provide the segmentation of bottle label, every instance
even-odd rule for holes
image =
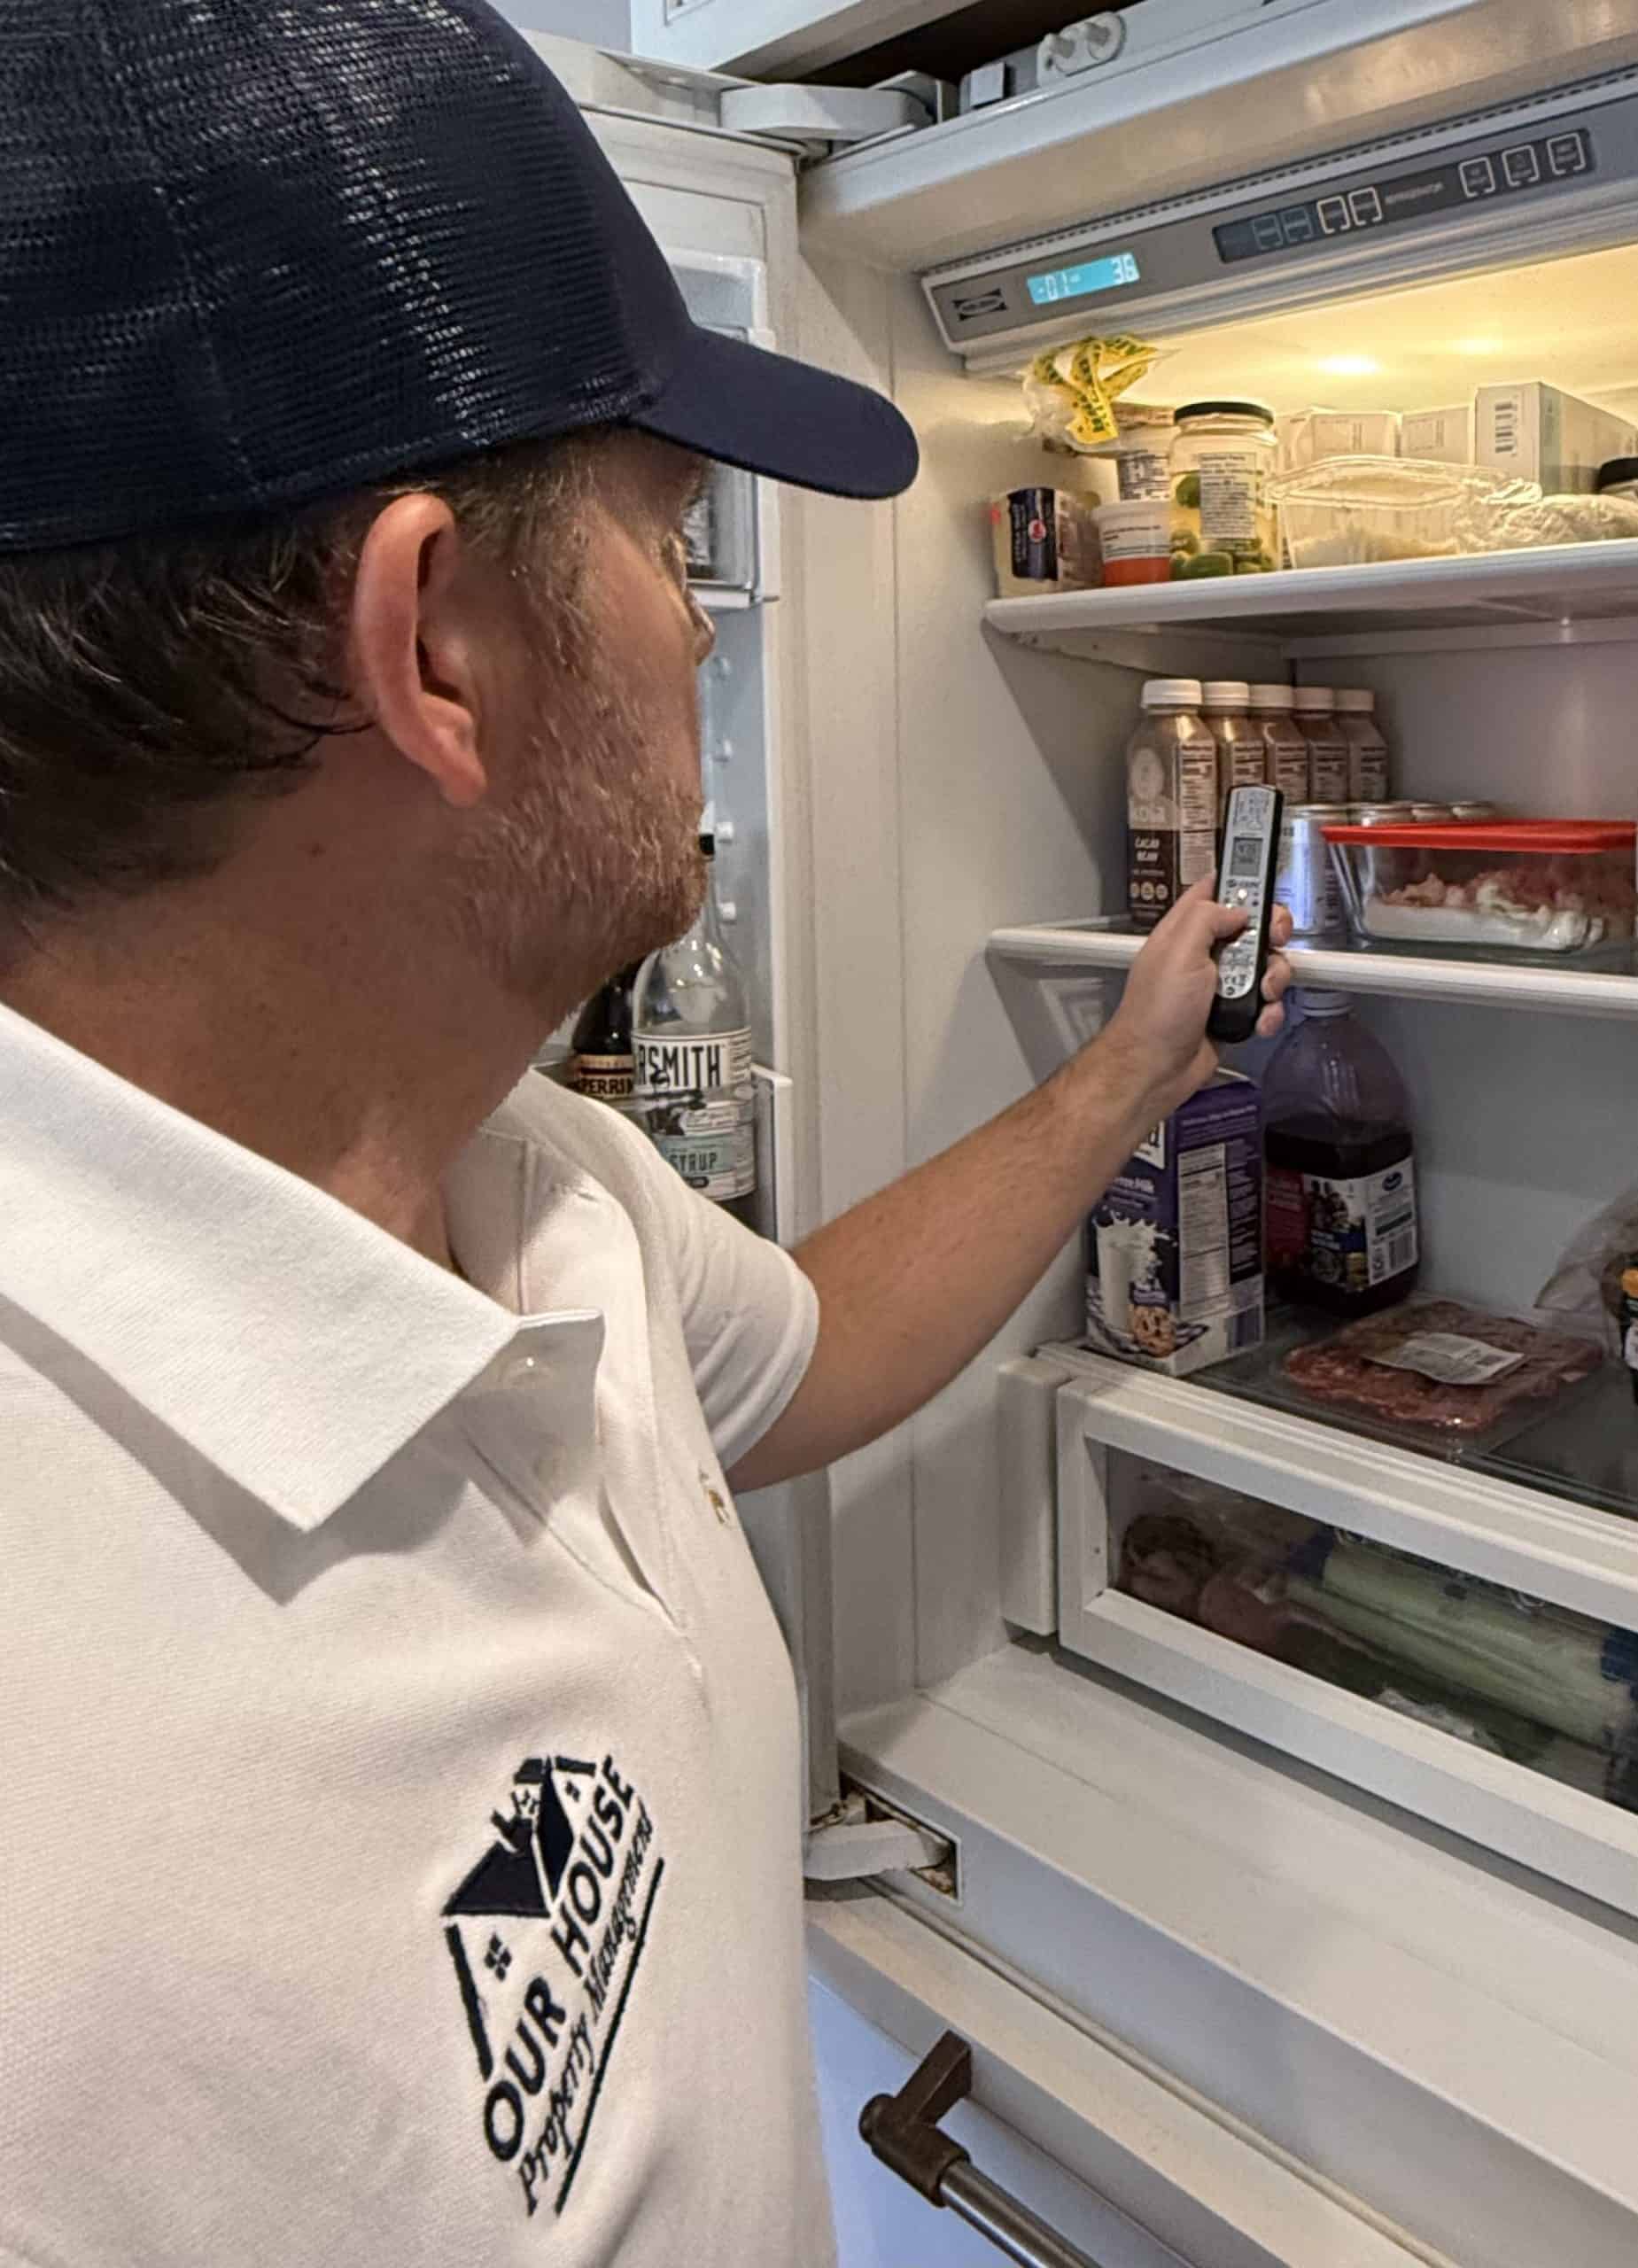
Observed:
[[[573,1086],[580,1093],[617,1107],[630,1102],[634,1089],[634,1058],[631,1055],[612,1055],[582,1052],[571,1059],[571,1076]]]
[[[718,1202],[746,1196],[755,1189],[755,1107],[750,1032],[742,1030],[685,1037],[638,1036],[635,1041],[637,1091],[644,1125],[657,1151],[692,1187]]]
[[[1207,548],[1257,544],[1259,514],[1264,508],[1265,478],[1261,450],[1230,447],[1199,451],[1197,457],[1202,540]]]
[[[1362,1294],[1416,1266],[1419,1254],[1414,1163],[1410,1155],[1373,1176],[1339,1180],[1270,1167],[1265,1182],[1265,1214],[1268,1261],[1271,1271],[1305,1277],[1346,1293]]]
[[[1502,1349],[1462,1334],[1435,1332],[1416,1334],[1404,1340],[1390,1354],[1367,1355],[1380,1366],[1412,1371],[1443,1385],[1486,1385],[1520,1368],[1525,1357],[1518,1352]]]
[[[1278,788],[1287,803],[1306,804],[1315,799],[1309,794],[1310,765],[1308,743],[1300,738],[1271,742],[1269,749],[1269,783]]]
[[[1350,735],[1349,756],[1348,801],[1363,802],[1386,801],[1389,790],[1387,747],[1385,740]]]
[[[1312,801],[1320,804],[1342,804],[1348,800],[1349,752],[1347,742],[1339,734],[1316,732],[1308,736],[1308,778]]]

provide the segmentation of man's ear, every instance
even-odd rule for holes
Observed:
[[[363,543],[354,583],[349,640],[354,686],[377,729],[432,781],[446,802],[458,809],[470,809],[488,792],[489,778],[481,747],[481,686],[463,572],[471,563],[450,506],[434,494],[418,493],[393,500],[376,518]]]

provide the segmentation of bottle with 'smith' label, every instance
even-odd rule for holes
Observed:
[[[755,1108],[751,1036],[746,986],[722,938],[714,885],[709,882],[701,914],[681,939],[649,957],[639,972],[633,998],[634,1115],[661,1153],[691,1186],[748,1220],[756,1187]],[[701,840],[708,861],[714,855],[714,840],[709,834]]]

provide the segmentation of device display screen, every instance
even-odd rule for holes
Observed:
[[[1041,306],[1086,297],[1140,281],[1140,269],[1135,254],[1123,252],[1027,277],[1027,289],[1032,304]]]

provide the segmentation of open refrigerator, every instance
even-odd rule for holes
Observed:
[[[1399,792],[1603,819],[1638,813],[1638,541],[1608,540],[995,600],[986,501],[1048,474],[1021,434],[1018,369],[1033,353],[1099,328],[1157,341],[1168,400],[1254,397],[1280,410],[1404,411],[1538,377],[1638,423],[1638,5],[1310,0],[1146,66],[811,163],[719,126],[724,79],[545,43],[673,256],[741,325],[891,392],[922,437],[921,479],[892,508],[742,493],[750,564],[717,591],[722,666],[706,700],[707,789],[731,823],[729,896],[757,997],[758,1050],[778,1084],[776,1232],[790,1241],[998,1111],[1102,1026],[1136,946],[1125,932],[1125,746],[1143,679],[1175,675],[1369,686],[1394,750]],[[1080,1335],[1085,1255],[1075,1246],[964,1377],[909,1426],[817,1481],[744,1507],[802,1678],[811,1748],[810,1919],[825,2111],[838,2171],[845,2260],[998,2257],[976,2234],[969,2253],[854,2136],[860,2090],[893,2092],[946,2031],[970,2045],[970,2079],[947,2125],[979,2165],[1103,2268],[1617,2266],[1638,2256],[1638,1811],[1417,1712],[1251,1651],[1135,1594],[1119,1574],[1134,1518],[1210,1503],[1273,1536],[1509,1601],[1620,1661],[1638,1622],[1638,1410],[1618,1374],[1486,1457],[1456,1460],[1207,1372],[1174,1379],[1062,1349]],[[1433,955],[1303,953],[1298,981],[1349,991],[1409,1083],[1417,1131],[1426,1289],[1510,1313],[1527,1309],[1572,1234],[1634,1176],[1638,964],[1586,970]],[[1121,276],[1090,305],[1030,292],[1031,276]]]

